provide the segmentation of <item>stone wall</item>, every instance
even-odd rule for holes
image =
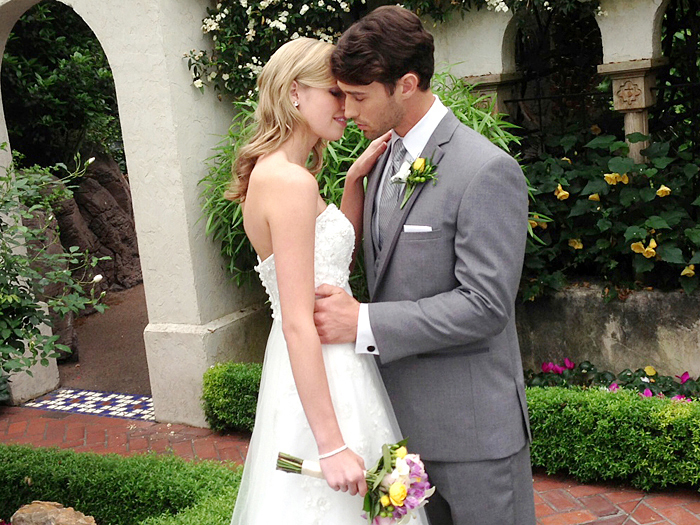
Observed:
[[[566,356],[577,363],[588,359],[601,370],[619,372],[626,368],[635,369],[651,364],[663,375],[678,375],[687,370],[694,377],[700,376],[700,296],[689,296],[681,292],[642,291],[632,293],[625,301],[617,300],[607,303],[603,300],[601,287],[571,287],[551,297],[518,305],[516,315],[524,368],[540,370],[541,362],[550,361],[561,363]]]

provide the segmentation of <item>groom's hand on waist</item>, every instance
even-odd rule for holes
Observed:
[[[332,285],[323,284],[316,289],[316,298],[314,312],[314,320],[321,342],[326,344],[350,343],[355,341],[357,330],[357,322],[359,313],[360,303],[356,300],[343,289]]]

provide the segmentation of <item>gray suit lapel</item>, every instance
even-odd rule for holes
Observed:
[[[431,181],[417,186],[403,209],[399,209],[394,215],[387,231],[394,231],[389,243],[385,242],[382,250],[378,255],[373,252],[372,263],[377,255],[376,265],[377,269],[376,274],[370,283],[368,278],[370,297],[374,297],[380,285],[383,276],[409,213],[422,191]],[[439,163],[445,153],[441,145],[448,143],[459,123],[458,119],[449,110],[428,141],[420,156],[431,160],[436,167],[438,183],[440,178]],[[369,262],[367,262],[368,272],[370,271]]]

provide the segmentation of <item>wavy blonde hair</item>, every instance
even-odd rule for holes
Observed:
[[[234,163],[231,183],[229,189],[223,194],[226,199],[241,202],[245,200],[251,172],[260,157],[276,150],[301,126],[307,126],[306,120],[294,106],[290,95],[293,81],[308,87],[325,88],[333,85],[335,81],[330,69],[330,56],[334,48],[332,44],[309,38],[299,38],[286,43],[275,52],[262,70],[257,81],[259,93],[258,106],[255,113],[256,129],[250,141],[240,149]],[[315,175],[321,170],[323,153],[326,143],[323,139],[319,139],[312,149],[308,170]]]

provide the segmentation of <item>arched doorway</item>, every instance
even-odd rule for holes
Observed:
[[[131,188],[149,321],[144,334],[151,387],[157,420],[206,426],[200,401],[202,373],[217,361],[260,359],[258,326],[265,326],[265,312],[261,305],[261,290],[236,290],[229,281],[223,269],[217,247],[205,237],[198,198],[198,182],[207,173],[205,160],[227,130],[231,120],[232,108],[192,88],[190,75],[182,60],[183,52],[193,48],[203,49],[206,45],[198,23],[210,2],[177,0],[164,4],[127,0],[116,3],[75,0],[67,2],[95,33],[107,56],[114,75]],[[4,48],[7,37],[18,18],[39,0],[0,0],[0,51]],[[0,115],[0,142],[8,141],[4,115]],[[8,166],[8,153],[0,153],[0,164]]]
[[[1,78],[8,135],[14,151],[23,154],[16,162],[19,167],[64,165],[69,172],[75,169],[86,159],[95,158],[82,177],[71,181],[72,197],[53,204],[53,215],[65,251],[74,246],[98,259],[95,267],[86,269],[79,264],[72,265],[72,271],[80,281],[89,282],[98,274],[101,278],[99,283],[90,285],[93,293],[106,292],[103,303],[110,306],[104,316],[89,308],[79,316],[52,314],[54,335],[60,336],[59,342],[72,350],[59,357],[60,385],[65,388],[147,395],[151,393],[143,336],[147,318],[131,199],[112,72],[101,45],[87,24],[66,4],[45,0],[30,8],[16,23],[6,45]]]

